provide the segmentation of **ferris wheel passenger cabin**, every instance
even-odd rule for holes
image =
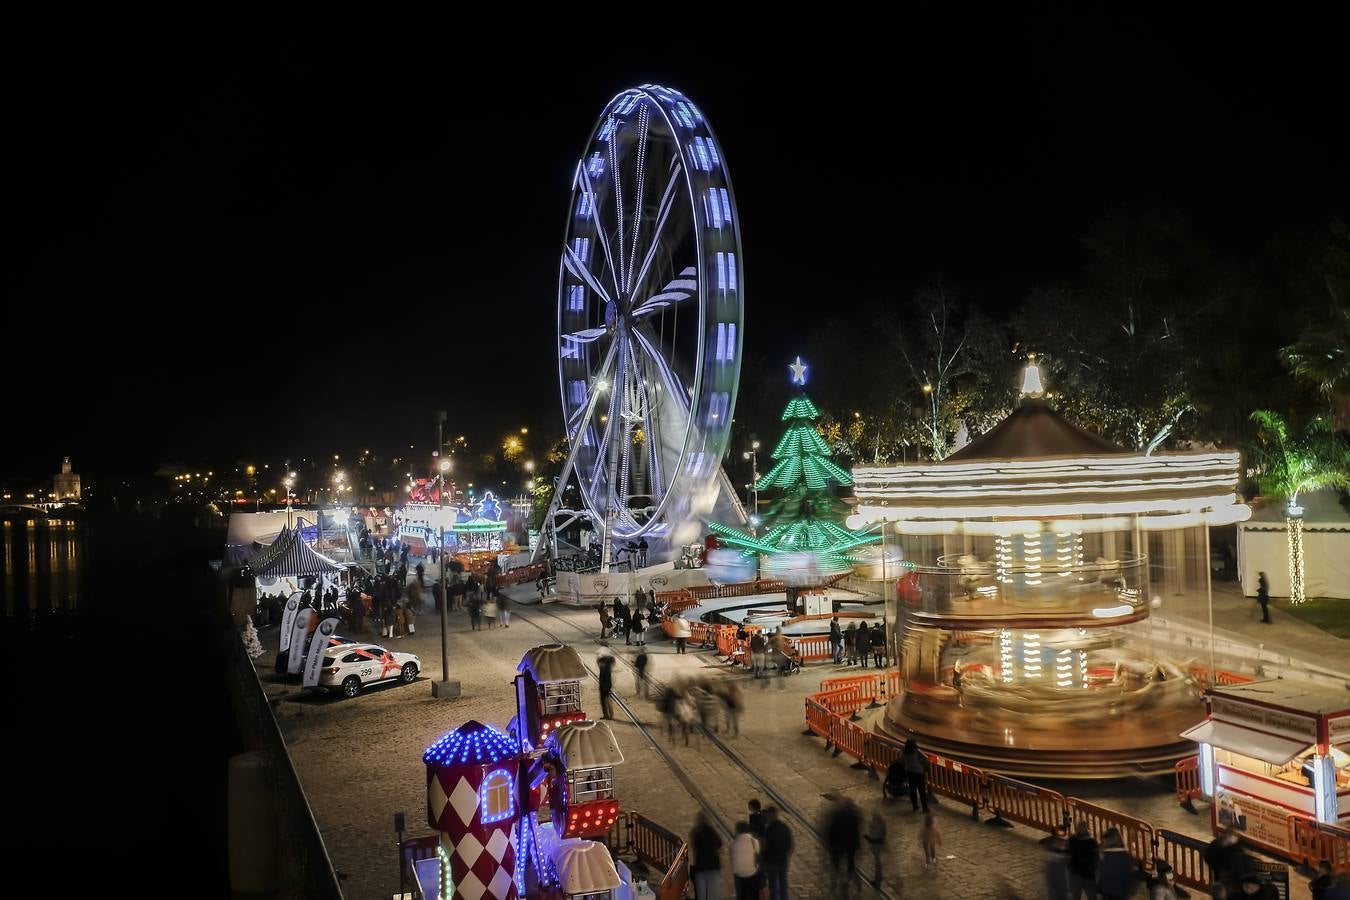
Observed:
[[[527,652],[520,663],[515,681],[517,696],[517,734],[536,748],[542,746],[548,736],[564,725],[585,720],[581,697],[581,681],[588,675],[575,649],[567,645],[555,643],[536,646]]]
[[[608,725],[602,722],[583,721],[564,725],[548,738],[546,754],[554,780],[550,793],[552,820],[557,833],[563,838],[604,837],[619,817],[620,805],[614,791],[614,766],[624,763],[624,757]]]

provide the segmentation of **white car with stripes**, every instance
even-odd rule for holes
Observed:
[[[363,686],[388,681],[398,681],[405,684],[415,682],[421,666],[420,657],[411,653],[390,651],[378,645],[363,643],[353,643],[327,647],[319,678],[319,686],[348,698],[356,696]]]

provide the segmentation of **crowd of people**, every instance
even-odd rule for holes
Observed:
[[[846,628],[841,628],[838,616],[834,616],[831,621],[829,636],[832,654],[835,664],[860,665],[866,669],[870,658],[878,669],[884,667],[887,662],[887,640],[885,627],[880,621],[876,622],[870,627],[865,623],[850,622]]]

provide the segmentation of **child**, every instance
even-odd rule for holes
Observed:
[[[924,823],[920,832],[920,840],[924,851],[926,871],[937,864],[937,849],[942,841],[940,831],[936,825],[934,816],[931,812],[925,814]]]

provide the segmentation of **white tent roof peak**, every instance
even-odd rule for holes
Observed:
[[[518,667],[518,671],[530,673],[536,682],[541,683],[580,680],[585,678],[587,673],[575,649],[569,645],[558,643],[538,645],[527,652]]]
[[[1045,392],[1038,367],[1035,363],[1035,357],[1033,353],[1028,359],[1028,364],[1024,371],[1020,395],[1038,398],[1044,396]]]

